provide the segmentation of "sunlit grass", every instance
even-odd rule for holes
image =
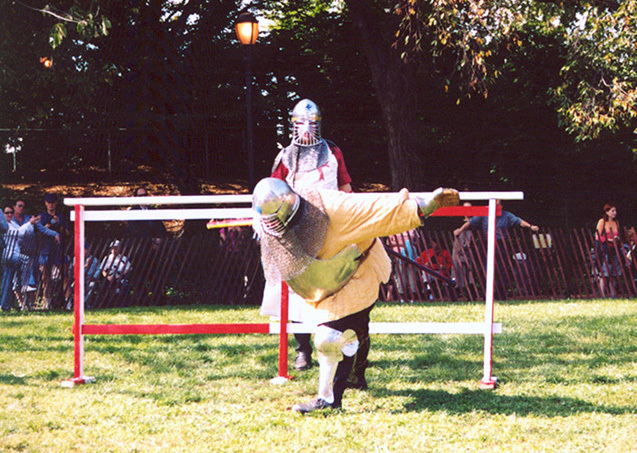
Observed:
[[[637,451],[637,302],[630,300],[510,302],[496,305],[495,317],[505,331],[494,339],[494,374],[501,384],[494,392],[477,389],[482,373],[482,337],[452,335],[378,335],[373,337],[368,392],[347,391],[343,411],[299,416],[288,410],[294,403],[314,398],[318,368],[299,373],[284,385],[272,385],[269,380],[277,374],[277,335],[86,336],[85,374],[96,378],[96,383],[69,389],[60,387],[60,381],[73,375],[72,315],[65,313],[32,313],[0,316],[0,451],[45,452],[110,452],[325,451],[329,452],[422,451]],[[182,307],[109,310],[86,313],[86,323],[172,323],[269,322],[257,314],[257,308]],[[372,313],[372,321],[414,322],[483,321],[482,304],[431,304],[379,305]]]

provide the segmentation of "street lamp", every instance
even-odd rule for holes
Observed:
[[[247,118],[248,176],[249,191],[254,188],[254,169],[253,146],[252,113],[252,78],[251,69],[252,47],[256,42],[258,37],[258,22],[252,13],[241,13],[238,18],[235,27],[237,37],[243,46],[247,48],[246,57],[246,96]]]

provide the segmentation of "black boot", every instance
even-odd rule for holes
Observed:
[[[357,352],[354,357],[351,371],[347,379],[346,388],[349,388],[361,390],[367,390],[368,388],[367,382],[365,376],[365,372],[368,366],[368,360],[367,360],[370,348],[370,338],[368,334],[360,343]]]
[[[297,353],[294,363],[294,369],[301,371],[306,370],[312,367],[312,361],[311,357],[312,353],[311,334],[294,334],[295,340],[297,341],[297,345],[296,349]]]

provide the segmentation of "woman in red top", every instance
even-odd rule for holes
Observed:
[[[617,278],[622,275],[619,260],[622,244],[620,234],[620,226],[617,220],[617,211],[615,206],[610,204],[605,204],[603,210],[603,217],[598,221],[595,236],[598,262],[601,263],[601,277],[599,280],[599,287],[602,297],[606,297],[606,287],[609,287],[611,297],[616,297]]]

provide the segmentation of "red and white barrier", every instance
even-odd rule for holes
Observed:
[[[74,377],[61,382],[63,387],[70,387],[94,381],[94,377],[84,376],[84,335],[192,334],[234,334],[247,333],[279,335],[279,372],[272,382],[283,382],[289,379],[287,354],[289,333],[311,333],[311,327],[302,324],[288,323],[288,293],[286,284],[282,283],[282,299],[280,323],[274,323],[114,325],[110,324],[84,324],[84,306],[85,286],[83,266],[75,266],[74,321],[73,327],[74,345]],[[459,197],[464,201],[489,200],[489,206],[455,207],[443,208],[436,211],[433,216],[488,216],[488,247],[484,323],[370,323],[370,334],[473,334],[484,335],[483,377],[480,382],[480,388],[495,388],[498,379],[492,376],[492,341],[494,333],[501,333],[502,325],[494,322],[493,304],[494,284],[495,249],[496,200],[523,200],[523,192],[462,192]],[[250,219],[252,215],[251,207],[236,208],[129,210],[114,209],[86,210],[85,207],[117,207],[149,203],[149,197],[128,197],[122,198],[107,197],[103,198],[65,198],[64,204],[75,207],[70,217],[75,223],[75,263],[85,262],[85,221],[221,219]],[[247,204],[251,203],[251,195],[211,195],[207,196],[156,196],[151,198],[152,205],[182,205],[195,204],[200,205]],[[415,195],[427,197],[430,193],[416,193]],[[368,194],[355,194],[362,197]]]

